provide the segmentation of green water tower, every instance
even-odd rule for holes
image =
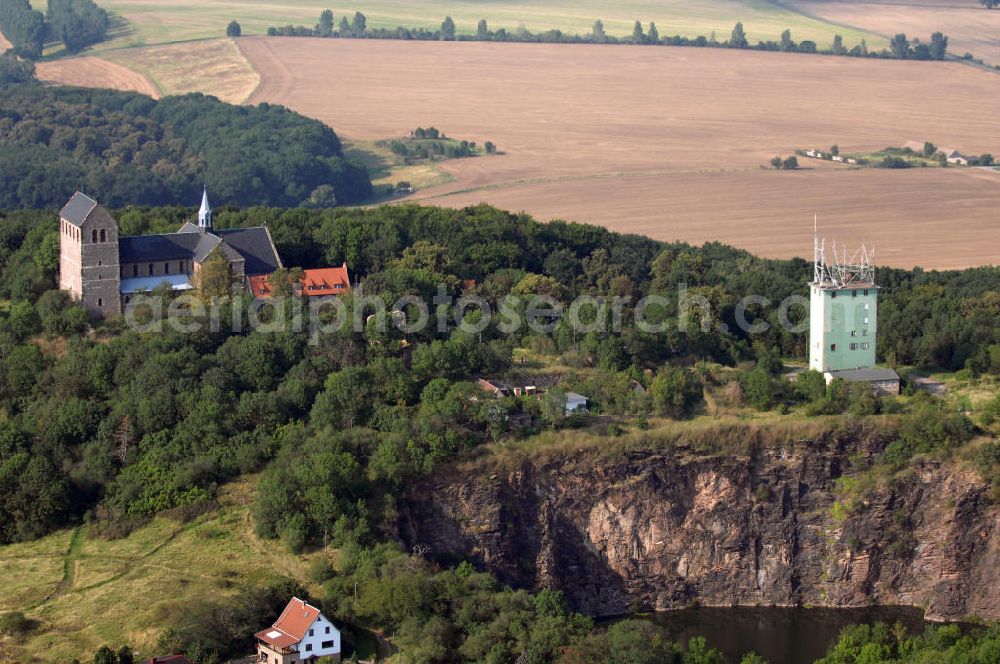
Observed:
[[[814,238],[814,275],[810,287],[810,318],[809,367],[820,372],[827,372],[875,367],[876,353],[878,287],[875,282],[874,253],[863,246],[851,255],[833,246],[833,260],[827,263],[825,242]]]

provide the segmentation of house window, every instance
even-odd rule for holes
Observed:
[[[334,641],[323,641],[321,645],[322,650],[323,649],[329,649],[334,647]]]
[[[100,242],[106,242],[106,233],[105,229],[100,229]]]
[[[170,275],[170,264],[168,263],[164,263],[164,274]]]
[[[138,268],[137,264],[133,264],[132,269],[132,276],[137,278]]]
[[[313,636],[314,635],[314,631],[315,630],[311,629],[309,631],[309,636]]]
[[[326,626],[325,631],[326,634],[329,634],[330,632],[330,626]],[[325,645],[324,647],[326,647]]]
[[[869,295],[869,290],[867,289],[864,290],[864,295],[867,296]]]
[[[183,274],[185,271],[185,265],[184,261],[179,261],[178,266],[178,270],[179,274]]]
[[[148,273],[151,277],[154,273],[154,267],[152,263],[148,263]]]
[[[857,295],[857,290],[852,290],[851,295],[852,293],[852,297],[856,297]]]
[[[850,334],[851,334],[852,337],[856,336],[857,334],[856,330],[852,330]]]
[[[305,649],[306,652],[311,652],[312,650],[312,645],[313,644],[310,643],[306,644]]]
[[[831,344],[830,349],[832,351],[836,351],[836,344]]]
[[[858,346],[858,344],[856,343],[851,343],[849,347],[850,347],[850,350],[857,350]]]
[[[868,350],[869,348],[869,343],[865,342],[864,341],[861,345],[861,348],[865,350]]]

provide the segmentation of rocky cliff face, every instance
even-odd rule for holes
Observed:
[[[829,436],[825,439],[779,446],[755,445],[747,455],[701,454],[690,448],[595,452],[582,450],[553,460],[525,460],[503,470],[486,462],[439,474],[413,490],[400,515],[400,537],[408,544],[429,546],[429,555],[443,561],[471,559],[514,586],[560,588],[577,609],[593,616],[619,615],[640,609],[670,610],[698,602],[704,605],[806,605],[853,608],[874,603],[924,606],[930,619],[951,620],[973,615],[1000,620],[1000,509],[988,503],[988,489],[973,472],[929,461],[867,492],[853,504],[837,501],[845,486],[864,477],[842,470],[877,451],[875,443]]]

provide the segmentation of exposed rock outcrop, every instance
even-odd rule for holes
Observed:
[[[844,471],[855,460],[876,453],[880,444],[830,435],[821,440],[776,446],[755,443],[746,455],[706,454],[682,447],[666,451],[660,446],[617,452],[585,450],[542,462],[527,456],[512,468],[481,462],[439,473],[413,489],[400,514],[400,536],[406,543],[429,545],[431,556],[443,561],[472,560],[514,586],[560,588],[576,608],[592,616],[620,615],[638,609],[671,610],[696,602],[706,605],[807,605],[854,608],[875,603],[923,606],[929,619],[954,620],[972,615],[1000,620],[1000,509],[988,503],[988,488],[975,473],[957,466],[925,461],[912,472],[859,494],[866,498],[850,506],[836,501],[844,486],[860,476]]]

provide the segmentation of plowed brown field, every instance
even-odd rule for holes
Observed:
[[[145,76],[124,66],[93,56],[84,56],[37,63],[36,72],[38,79],[46,83],[90,87],[108,88],[137,92],[158,98],[160,93],[156,85]]]
[[[1000,64],[1000,12],[987,10],[976,0],[791,0],[789,4],[808,15],[869,31],[888,38],[897,33],[905,33],[911,39],[918,38],[927,43],[932,32],[940,31],[949,37],[949,52],[959,56],[969,52],[991,64]]]
[[[435,125],[454,137],[494,141],[505,154],[444,163],[454,182],[418,192],[414,198],[457,207],[483,201],[548,219],[557,217],[601,224],[617,230],[691,241],[722,240],[771,257],[808,253],[814,212],[827,233],[843,240],[876,242],[882,262],[903,266],[958,267],[1000,262],[1000,173],[977,169],[855,170],[803,158],[804,172],[779,172],[760,169],[770,157],[801,147],[840,145],[843,150],[876,149],[913,140],[929,140],[971,152],[1000,154],[1000,79],[994,74],[951,63],[904,62],[688,48],[253,38],[238,42],[263,79],[252,100],[279,103],[326,122],[346,137],[366,140],[404,134],[416,126]]]

